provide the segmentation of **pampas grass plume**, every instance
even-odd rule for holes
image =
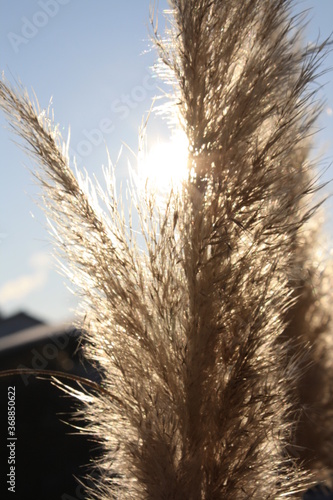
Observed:
[[[161,37],[152,19],[152,34],[159,53],[161,78],[171,85],[171,98],[177,105],[177,117],[189,141],[188,174],[179,191],[171,189],[162,207],[157,205],[154,192],[147,189],[134,208],[138,214],[145,243],[144,251],[138,245],[134,229],[127,222],[117,196],[112,168],[106,169],[106,191],[76,169],[70,169],[68,148],[50,114],[42,112],[22,88],[13,89],[4,78],[0,84],[0,103],[13,128],[38,166],[35,173],[42,187],[45,210],[52,226],[58,249],[67,262],[66,271],[81,296],[84,311],[88,311],[86,323],[87,357],[101,368],[104,391],[85,399],[84,413],[91,431],[104,446],[104,457],[96,466],[101,474],[89,495],[100,500],[120,499],[227,500],[298,498],[316,473],[332,470],[332,433],[328,336],[330,319],[322,296],[313,296],[313,288],[322,286],[311,253],[316,224],[314,194],[318,188],[315,169],[309,158],[310,136],[319,111],[312,84],[329,43],[303,47],[301,18],[291,16],[291,3],[286,0],[171,0],[166,37]],[[323,386],[320,394],[304,390],[309,367]],[[321,422],[314,430],[301,409],[307,405],[312,416],[320,409]]]

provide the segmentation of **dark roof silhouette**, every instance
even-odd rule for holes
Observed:
[[[0,361],[1,371],[19,368],[50,371],[50,377],[45,376],[41,377],[30,374],[13,374],[0,378],[0,401],[3,402],[4,411],[0,411],[0,436],[8,437],[8,415],[4,405],[8,401],[8,388],[15,392],[15,431],[17,435],[17,450],[15,467],[17,471],[16,492],[17,498],[38,500],[42,499],[53,500],[77,498],[83,498],[82,490],[76,478],[85,476],[89,464],[100,456],[100,449],[93,436],[77,431],[78,426],[84,428],[87,423],[76,413],[81,407],[76,399],[65,394],[53,385],[51,377],[53,371],[76,375],[99,382],[100,378],[95,368],[82,358],[81,352],[84,342],[81,336],[82,332],[69,324],[48,325],[28,314],[21,312],[0,322]],[[8,472],[8,455],[6,445],[0,449],[0,469]],[[9,498],[6,480],[0,483],[0,498]],[[62,378],[67,387],[80,388],[76,383]]]
[[[38,325],[46,324],[39,319],[35,318],[28,314],[24,312],[19,312],[9,317],[5,318],[0,317],[0,337],[2,337],[10,334],[16,332]]]
[[[74,326],[67,323],[62,323],[54,325],[48,325],[41,323],[24,329],[7,333],[3,335],[1,331],[1,324],[0,327],[0,357],[6,352],[13,350],[19,351],[25,349],[25,350],[33,347],[37,344],[48,341],[60,336],[77,336],[81,333],[72,327]]]

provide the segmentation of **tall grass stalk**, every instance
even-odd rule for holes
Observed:
[[[60,253],[68,259],[66,271],[82,298],[82,309],[87,312],[87,357],[100,365],[105,391],[93,393],[85,402],[84,413],[91,431],[104,446],[104,458],[96,465],[102,476],[90,494],[95,498],[202,500],[299,498],[315,471],[332,467],[332,434],[328,352],[329,316],[324,307],[323,298],[313,293],[314,286],[321,286],[311,246],[316,225],[314,194],[319,187],[314,166],[309,159],[312,129],[320,109],[312,86],[329,43],[302,46],[302,17],[291,16],[291,2],[283,0],[172,0],[166,37],[159,34],[152,19],[152,35],[160,55],[160,75],[170,84],[178,118],[189,140],[188,175],[180,190],[170,190],[162,209],[156,203],[155,193],[147,189],[134,208],[139,216],[146,249],[139,248],[133,227],[125,221],[121,200],[117,198],[112,167],[106,171],[106,191],[76,169],[70,169],[68,142],[63,140],[50,114],[42,112],[22,89],[13,89],[4,79],[0,84],[0,102],[15,132],[24,139],[26,148],[36,161],[36,174],[43,189],[44,203]],[[308,394],[305,385],[310,361],[320,381],[326,381],[321,394]],[[308,417],[320,411],[320,425],[309,425]],[[313,436],[310,453],[303,435]]]

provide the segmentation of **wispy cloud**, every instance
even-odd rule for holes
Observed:
[[[46,284],[50,267],[50,257],[48,254],[40,252],[41,253],[34,253],[29,260],[29,266],[33,269],[32,273],[22,275],[7,282],[0,289],[0,303],[3,305],[8,304],[9,302],[21,300],[28,296],[32,292],[42,288]]]

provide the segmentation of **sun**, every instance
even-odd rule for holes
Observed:
[[[180,186],[182,181],[186,178],[187,174],[188,145],[188,141],[184,132],[177,130],[172,135],[170,141],[162,141],[158,140],[145,152],[140,153],[138,165],[138,172],[140,180],[144,185],[148,181],[149,185],[158,191],[162,192],[171,188]]]

